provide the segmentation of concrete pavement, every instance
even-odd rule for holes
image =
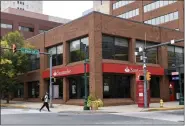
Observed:
[[[99,110],[97,111],[104,112],[121,113],[139,112],[150,111],[156,111],[163,110],[161,111],[168,110],[173,110],[184,109],[184,105],[179,105],[177,101],[175,102],[166,102],[165,101],[163,109],[162,107],[161,109],[159,103],[151,103],[149,108],[143,109],[145,108],[138,108],[137,104],[129,105],[111,106],[103,107],[99,108]],[[1,106],[4,107],[24,108],[30,109],[28,108],[35,109],[39,109],[42,105],[42,103],[31,102],[17,101],[11,101],[10,104],[6,104],[6,101],[2,100],[1,101]],[[78,112],[83,111],[83,106],[70,105],[60,104],[53,104],[54,108],[51,108],[52,113],[53,112],[70,111]]]
[[[8,108],[6,109],[2,109],[1,121],[2,125],[25,125],[23,126],[30,125],[38,126],[47,125],[51,125],[49,126],[58,125],[78,126],[82,125],[87,126],[94,125],[98,126],[102,125],[115,126],[119,125],[124,126],[135,126],[142,125],[149,126],[153,125],[160,126],[166,125],[171,126],[183,126],[183,120],[180,119],[183,118],[183,111],[175,111],[155,112],[149,112],[121,113],[106,113],[102,112],[98,113],[92,113],[80,112],[76,113],[70,112],[64,112],[64,111],[60,113],[50,112],[39,112],[38,110],[34,110],[34,109],[28,111],[23,109],[12,109]]]

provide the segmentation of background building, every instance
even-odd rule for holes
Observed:
[[[135,71],[143,69],[141,61],[135,55],[136,48],[143,46],[146,40],[147,45],[153,45],[169,41],[173,39],[183,39],[183,32],[156,26],[149,25],[134,21],[124,19],[109,15],[101,14],[103,13],[94,12],[62,26],[57,27],[49,31],[42,33],[27,40],[31,43],[38,49],[49,52],[52,51],[53,57],[53,76],[57,78],[56,82],[53,86],[53,94],[54,98],[53,103],[62,103],[83,105],[84,87],[84,48],[83,50],[84,43],[88,48],[88,54],[89,62],[87,66],[88,78],[88,87],[91,94],[103,99],[105,105],[127,104],[131,104],[137,101],[136,88],[136,75]],[[161,97],[164,101],[169,101],[170,97],[169,90],[169,84],[176,81],[170,79],[170,77],[163,71],[170,66],[172,57],[171,52],[174,53],[180,57],[184,57],[184,52],[183,43],[178,43],[167,47],[169,46],[154,48],[147,52],[147,70],[151,73],[150,90],[151,101],[159,102]],[[49,91],[49,63],[48,56],[40,55],[40,62],[36,62],[39,67],[19,77],[24,83],[24,93],[21,97],[31,101],[40,101],[40,97],[44,95],[45,91]],[[174,89],[179,89],[179,85],[176,85]],[[33,63],[39,59],[32,59]],[[145,39],[145,31],[147,36]],[[174,52],[172,48],[176,48]],[[183,63],[183,59],[179,62]]]
[[[43,11],[43,1],[1,1],[1,11],[3,11],[8,8],[10,7],[13,8],[21,10],[24,10],[32,12],[41,13],[42,15]]]
[[[169,28],[183,31],[184,25],[183,26],[184,14],[184,1],[172,0],[165,0],[153,1],[139,0],[141,1],[134,0],[130,0],[128,1],[111,1],[110,6],[110,13],[111,15],[119,17],[133,20],[143,22],[147,24],[149,24],[161,26]]]

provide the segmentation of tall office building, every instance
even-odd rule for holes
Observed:
[[[14,8],[22,10],[31,11],[29,12],[43,13],[43,1],[1,1],[1,11],[3,11],[10,7],[10,8]]]
[[[148,1],[144,0],[140,1],[134,0],[124,1],[126,0],[122,1],[111,1],[110,4],[110,14],[117,17],[129,19],[143,22],[147,24],[156,25],[164,27],[178,30],[183,31],[184,23],[183,25],[184,15],[184,1],[172,0],[152,0]]]

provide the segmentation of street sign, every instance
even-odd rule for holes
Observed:
[[[179,75],[179,72],[171,72],[171,75]]]
[[[179,77],[172,77],[172,80],[179,80]]]
[[[39,50],[31,49],[26,48],[22,48],[20,49],[22,53],[31,54],[38,55],[39,54]]]

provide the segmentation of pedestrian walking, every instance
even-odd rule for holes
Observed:
[[[40,109],[40,113],[42,109],[46,106],[46,107],[50,113],[48,101],[49,101],[49,96],[47,92],[46,92],[45,96],[42,98],[43,102],[43,105]]]

